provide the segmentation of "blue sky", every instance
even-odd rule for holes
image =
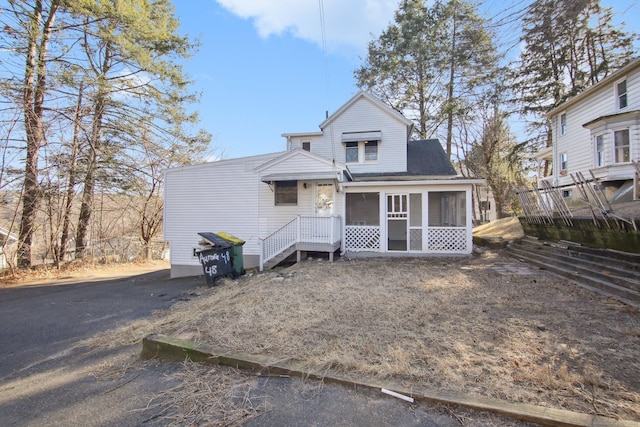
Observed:
[[[325,28],[326,56],[322,48],[319,0],[174,0],[177,16],[181,23],[181,32],[199,40],[201,44],[198,52],[185,65],[185,70],[195,82],[194,89],[201,93],[201,102],[196,107],[200,114],[201,126],[214,135],[212,144],[218,157],[232,158],[284,150],[285,144],[281,134],[285,132],[317,131],[326,111],[333,112],[357,92],[353,71],[362,64],[368,42],[379,35],[392,20],[397,0],[322,0]],[[638,0],[604,0],[601,4],[613,7],[618,22],[626,21],[626,30],[640,31],[640,6]],[[486,16],[502,15],[513,8],[520,8],[529,1],[507,0],[484,1],[482,9]],[[505,28],[502,43],[506,46],[517,44],[518,27]]]

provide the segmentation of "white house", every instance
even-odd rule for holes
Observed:
[[[541,167],[539,174],[539,178],[548,182],[551,186],[560,187],[565,198],[575,198],[572,175],[580,171],[587,180],[592,180],[592,175],[608,189],[611,196],[620,188],[632,190],[631,183],[637,171],[633,161],[640,161],[640,58],[636,58],[621,69],[567,101],[548,113],[552,126],[553,146],[540,151],[536,156],[539,161],[550,161],[554,167],[548,169],[546,177]]]
[[[329,252],[331,259],[336,250],[351,254],[371,253],[383,255],[468,254],[472,251],[472,185],[483,181],[458,177],[437,140],[410,141],[412,122],[368,93],[360,92],[320,124],[320,132],[286,133],[287,151],[166,170],[165,178],[164,238],[170,242],[171,277],[200,274],[201,268],[195,253],[199,240],[198,232],[227,232],[246,241],[243,250],[245,267],[269,268],[291,254],[309,251]]]
[[[12,260],[12,263],[15,264],[16,258],[15,245],[18,241],[18,237],[17,235],[2,227],[0,227],[0,270],[8,269],[9,265],[9,260]]]

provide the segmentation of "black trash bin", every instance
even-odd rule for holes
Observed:
[[[232,243],[218,236],[214,233],[197,233],[201,236],[211,245],[196,252],[203,268],[206,283],[209,287],[215,285],[215,281],[220,277],[234,275],[232,260]]]

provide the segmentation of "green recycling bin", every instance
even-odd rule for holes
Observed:
[[[222,232],[218,232],[217,235],[230,242],[231,242],[232,246],[231,250],[232,268],[233,272],[236,277],[245,274],[245,271],[243,263],[243,246],[246,242],[239,238],[228,233]]]

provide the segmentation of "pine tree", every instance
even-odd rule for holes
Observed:
[[[436,1],[431,7],[425,0],[406,0],[400,4],[393,23],[375,40],[370,43],[366,63],[354,72],[358,86],[371,91],[390,105],[415,120],[417,136],[421,138],[431,137],[444,127],[447,155],[451,157],[454,131],[454,127],[462,127],[472,114],[472,105],[477,98],[479,89],[483,88],[495,75],[497,58],[492,35],[486,29],[486,23],[477,13],[473,4],[464,0]]]
[[[601,80],[624,65],[632,57],[634,34],[629,34],[615,28],[612,22],[612,9],[600,7],[599,0],[536,0],[530,6],[524,19],[522,41],[524,45],[518,66],[514,74],[512,88],[516,94],[520,113],[531,119],[530,128],[535,137],[529,142],[537,149],[541,146],[551,146],[551,127],[546,118],[545,114],[591,85]]]

